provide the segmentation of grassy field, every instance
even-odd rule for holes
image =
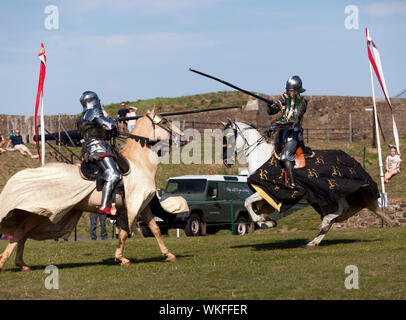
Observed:
[[[185,237],[183,230],[179,239],[175,235],[175,230],[171,230],[165,241],[168,247],[179,258],[176,264],[165,263],[160,254],[155,240],[137,235],[128,241],[125,254],[134,263],[129,267],[119,266],[113,259],[117,240],[66,242],[47,241],[43,242],[27,241],[25,260],[34,270],[26,273],[18,272],[13,264],[14,254],[0,275],[0,299],[313,299],[406,299],[406,289],[403,282],[406,277],[406,228],[331,230],[320,248],[304,249],[305,244],[315,237],[320,220],[318,215],[309,207],[279,221],[278,227],[273,230],[258,230],[246,236],[232,236],[230,231],[224,230],[215,235],[196,238]],[[163,188],[168,177],[185,174],[206,174],[210,171],[219,174],[236,174],[238,167],[228,169],[221,165],[170,165],[160,165],[157,176],[157,188]],[[21,156],[18,152],[8,152],[0,156],[0,191],[12,174],[26,167],[39,167],[39,160]],[[363,164],[364,144],[356,142],[350,145],[332,141],[309,145],[315,149],[342,149]],[[46,276],[44,270],[49,264],[58,266],[60,288],[56,290],[46,290],[44,283]],[[358,266],[360,289],[348,290],[343,286],[347,275],[343,272],[348,264]],[[401,174],[395,177],[386,187],[390,199],[404,197],[406,183]],[[374,150],[366,148],[365,168],[379,185],[379,169],[376,164],[378,156]],[[89,238],[89,217],[85,213],[78,223],[78,238]],[[108,233],[111,239],[112,226],[107,222]],[[5,248],[7,241],[1,240],[0,251]],[[402,139],[401,145],[405,145],[406,139]]]
[[[303,246],[315,235],[315,231],[300,231],[290,232],[285,228],[278,230],[260,231],[244,236],[233,236],[227,231],[205,237],[187,238],[165,237],[166,246],[178,257],[177,263],[166,263],[160,255],[154,239],[136,236],[128,241],[125,254],[134,263],[128,267],[119,266],[112,258],[117,242],[112,240],[88,242],[43,242],[29,241],[26,246],[25,260],[34,270],[30,272],[17,272],[10,261],[0,275],[0,299],[222,299],[406,299],[404,281],[406,274],[406,241],[404,228],[332,231],[319,248],[307,249]],[[343,284],[347,276],[344,272],[346,265],[356,265],[359,271],[359,289],[347,290]],[[44,283],[47,276],[44,272],[47,265],[56,265],[59,271],[59,290],[46,290]],[[6,245],[6,241],[0,241],[1,250]]]
[[[181,111],[189,109],[197,109],[221,107],[227,106],[228,107],[245,105],[249,99],[248,96],[238,91],[222,91],[218,92],[214,92],[180,97],[166,98],[168,97],[159,97],[151,99],[132,101],[123,101],[127,103],[127,107],[130,105],[138,107],[138,114],[144,114],[146,110],[155,108],[156,112],[168,112]],[[113,103],[105,106],[105,110],[111,115],[116,115],[120,107],[121,102],[117,103]]]

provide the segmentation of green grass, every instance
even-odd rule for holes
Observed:
[[[59,242],[49,241],[43,242],[27,241],[25,260],[34,270],[26,273],[18,272],[13,265],[14,254],[0,275],[0,299],[251,299],[406,299],[406,290],[403,283],[406,276],[406,228],[331,230],[320,248],[304,249],[305,244],[316,236],[320,218],[311,208],[307,208],[278,221],[278,227],[273,230],[258,230],[246,236],[231,236],[230,231],[222,230],[218,234],[195,238],[186,238],[182,230],[180,239],[175,237],[175,230],[170,230],[169,237],[164,237],[166,245],[179,258],[176,264],[165,263],[160,254],[155,240],[137,235],[128,241],[125,254],[134,264],[129,267],[123,267],[114,262],[113,257],[117,242],[112,240],[91,242]],[[221,165],[192,165],[160,164],[157,175],[157,188],[163,188],[168,177],[186,174],[206,174],[211,171],[220,174],[237,174],[237,166],[228,169]],[[18,152],[9,152],[0,155],[0,191],[10,176],[23,168],[39,166],[39,160],[21,156]],[[363,143],[348,144],[335,142],[323,143],[310,143],[310,147],[317,149],[342,149],[363,164]],[[344,286],[345,277],[344,270],[347,265],[357,265],[360,273],[360,290],[347,290]],[[48,290],[44,288],[45,267],[52,264],[59,268],[60,290]],[[403,197],[406,186],[402,173],[394,177],[386,187],[390,198]],[[377,154],[366,146],[366,169],[380,186]],[[78,238],[89,238],[89,215],[84,213],[78,224]],[[112,226],[107,221],[107,230],[111,239]],[[0,251],[5,248],[7,241],[0,241]],[[210,98],[202,95],[196,98],[199,102]],[[401,145],[405,145],[406,139],[402,138]],[[32,151],[36,146],[30,145]]]
[[[277,230],[260,231],[244,236],[233,236],[227,231],[205,237],[189,238],[163,237],[167,246],[178,258],[177,263],[166,263],[160,255],[155,239],[136,236],[127,241],[125,254],[134,263],[128,267],[119,266],[112,258],[117,241],[76,242],[43,242],[29,241],[26,246],[25,260],[34,270],[29,272],[18,272],[10,261],[0,275],[0,299],[183,299],[406,299],[406,290],[403,284],[406,274],[406,241],[404,228],[331,231],[320,247],[307,250],[304,245],[315,236],[315,232],[303,231],[282,233]],[[344,284],[346,276],[344,272],[346,265],[356,265],[359,270],[359,290],[346,290]],[[59,270],[59,290],[47,290],[43,282],[48,275],[43,272],[48,265],[56,265]],[[5,248],[6,242],[0,241],[0,249]]]
[[[222,91],[218,92],[171,98],[165,97],[160,97],[151,99],[132,101],[122,101],[127,104],[127,108],[129,105],[136,106],[138,109],[137,114],[144,114],[148,109],[152,109],[155,107],[156,112],[169,112],[180,111],[190,109],[197,109],[229,106],[241,106],[246,104],[249,98],[247,95],[237,91]],[[120,107],[121,102],[120,102],[107,105],[105,105],[105,110],[111,115],[116,115]]]

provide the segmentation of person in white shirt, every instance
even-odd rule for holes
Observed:
[[[401,160],[400,156],[397,152],[397,148],[394,146],[390,146],[390,155],[387,156],[386,161],[386,170],[384,178],[385,183],[388,183],[391,177],[400,173],[400,166]]]
[[[129,107],[129,111],[126,115],[126,117],[135,117],[137,115],[136,113],[138,109],[136,108],[138,107],[131,106]],[[127,120],[127,127],[129,132],[131,132],[134,127],[136,123],[136,119],[130,119],[132,120]]]

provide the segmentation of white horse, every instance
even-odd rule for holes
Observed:
[[[234,142],[231,146],[231,151],[224,147],[223,159],[226,166],[231,166],[229,155],[234,163],[234,154],[240,155],[244,155],[248,164],[248,175],[250,176],[256,172],[264,163],[270,159],[274,151],[274,142],[268,143],[255,127],[241,122],[236,122],[229,120],[228,124],[224,123],[225,129],[225,138],[234,136]],[[365,207],[372,211],[390,225],[394,224],[391,220],[378,211],[379,209],[378,201],[369,195],[361,192],[358,202],[353,199],[349,200],[344,197],[339,199],[336,204],[337,210],[331,213],[331,207],[321,207],[322,211],[322,222],[319,228],[320,231],[314,240],[308,243],[306,247],[311,247],[318,246],[339,216],[344,220],[348,218]],[[277,224],[272,220],[270,220],[268,214],[257,214],[253,209],[253,204],[260,201],[264,201],[264,198],[257,192],[245,199],[245,205],[252,219],[259,227],[264,228],[274,227]]]

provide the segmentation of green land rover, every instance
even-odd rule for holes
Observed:
[[[173,196],[181,196],[185,198],[189,207],[189,211],[177,213],[175,219],[169,224],[156,216],[155,219],[161,230],[162,234],[167,234],[168,229],[177,228],[184,229],[186,236],[202,236],[208,234],[212,234],[222,229],[230,229],[234,235],[243,235],[252,232],[253,222],[244,205],[245,199],[256,191],[250,188],[247,182],[247,176],[207,175],[186,175],[169,178],[160,200],[161,201]],[[275,221],[307,206],[309,204],[300,202],[290,210],[282,213],[274,212],[269,216]],[[143,236],[153,236],[146,224],[141,223]]]
[[[247,176],[206,175],[186,175],[168,179],[167,184],[161,199],[162,200],[172,196],[181,196],[185,198],[189,207],[190,211],[176,214],[176,221],[177,227],[183,228],[187,236],[198,236],[216,232],[221,229],[232,229],[233,234],[245,234],[251,231],[251,220],[244,204],[245,199],[253,193],[247,182]]]

